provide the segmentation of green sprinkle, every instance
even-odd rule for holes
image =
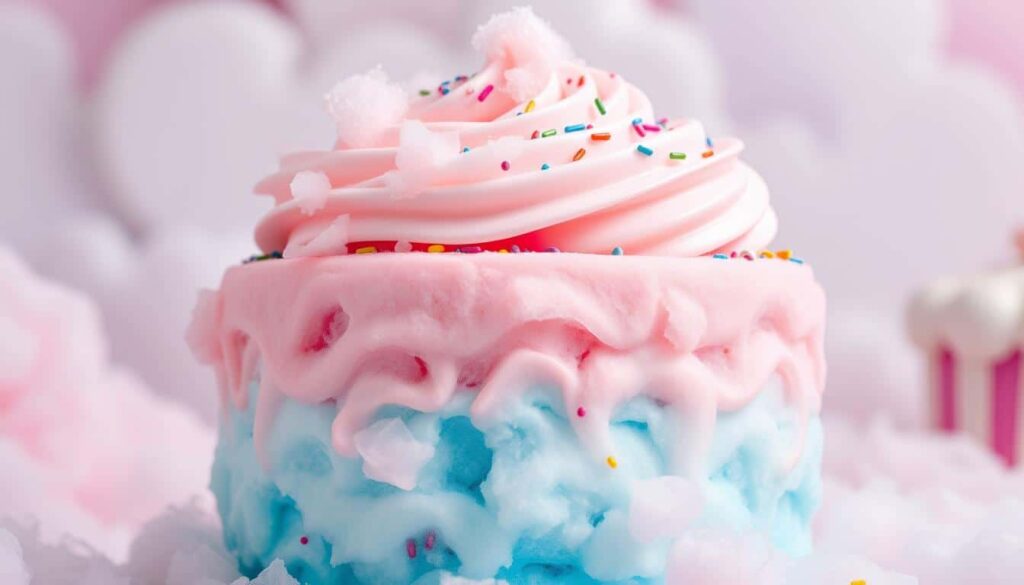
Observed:
[[[545,131],[540,135],[543,137],[549,137],[554,135],[558,132],[557,131],[556,129],[550,129]]]
[[[675,160],[684,160],[688,157],[685,153],[679,152],[670,152],[669,157],[670,159]]]
[[[606,114],[606,110],[600,98],[595,98],[594,103],[596,107],[602,116]]]
[[[425,89],[421,89],[420,91],[419,89],[419,95],[422,96],[426,96],[430,95],[431,92],[429,90]]]

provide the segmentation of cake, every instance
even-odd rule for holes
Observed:
[[[300,582],[316,584],[545,583],[666,583],[680,542],[721,534],[758,535],[780,554],[801,555],[811,550],[810,523],[821,493],[824,295],[809,266],[785,250],[767,251],[777,227],[765,184],[739,157],[743,145],[731,137],[712,141],[697,120],[657,118],[645,94],[618,74],[585,66],[545,23],[523,9],[494,17],[473,38],[486,63],[476,74],[456,76],[428,89],[407,92],[376,71],[342,81],[326,98],[340,135],[332,150],[292,154],[257,189],[277,202],[255,230],[261,253],[226,272],[219,290],[203,292],[188,336],[196,356],[214,368],[221,391],[222,413],[212,481],[227,547],[250,576],[280,557]]]
[[[1022,264],[968,276],[945,278],[924,287],[912,300],[908,313],[909,326],[913,340],[926,354],[928,362],[928,392],[931,424],[936,429],[947,432],[965,432],[985,444],[1008,466],[1019,465],[1024,454],[1024,358],[1024,230],[1016,236]]]

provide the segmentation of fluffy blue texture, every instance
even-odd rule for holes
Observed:
[[[620,583],[661,584],[670,542],[664,539],[645,544],[634,541],[627,527],[632,481],[666,474],[666,448],[673,431],[663,408],[645,399],[625,404],[611,424],[620,466],[614,470],[584,451],[549,387],[530,392],[493,428],[477,429],[467,416],[469,392],[440,413],[426,414],[391,407],[379,413],[379,419],[400,419],[417,442],[434,447],[433,456],[419,469],[417,487],[410,492],[364,476],[362,459],[339,457],[330,447],[330,426],[337,409],[332,405],[312,406],[286,401],[267,443],[268,473],[257,463],[252,437],[253,411],[232,411],[222,423],[211,484],[223,522],[226,545],[237,555],[242,572],[253,576],[278,557],[301,582],[313,584],[431,585],[448,572],[474,579],[499,578],[512,583],[579,585]],[[821,427],[813,419],[797,468],[785,474],[783,460],[797,444],[795,415],[783,403],[777,380],[741,412],[720,414],[709,458],[711,471],[703,487],[706,504],[693,529],[719,528],[766,533],[779,549],[795,555],[810,551],[809,521],[820,500]],[[408,558],[409,540],[415,544],[415,558]],[[432,550],[426,550],[427,535],[432,535]]]

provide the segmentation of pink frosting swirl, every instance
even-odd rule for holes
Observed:
[[[330,231],[343,245],[328,253],[340,253],[371,244],[383,250],[421,249],[431,244],[499,249],[515,244],[534,251],[552,247],[571,252],[607,253],[619,245],[633,254],[690,256],[767,246],[778,226],[763,179],[738,159],[743,143],[728,137],[712,145],[700,122],[684,119],[657,121],[646,94],[617,75],[564,59],[550,66],[528,96],[522,95],[529,84],[511,82],[522,68],[512,51],[498,52],[478,75],[457,78],[412,100],[402,118],[356,146],[340,141],[333,151],[292,154],[282,161],[282,169],[259,184],[256,192],[272,195],[278,204],[257,227],[256,240],[265,252],[303,246]],[[324,190],[314,205],[293,194],[295,176],[305,170],[324,174]]]

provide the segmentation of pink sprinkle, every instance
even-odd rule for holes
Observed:
[[[643,128],[648,131],[655,132],[659,132],[662,130],[659,126],[647,124],[643,124]]]
[[[306,536],[302,536],[300,539],[300,543],[303,545],[307,545],[309,541],[308,537]]]
[[[577,412],[578,417],[582,417],[581,418],[586,416],[586,412],[585,407],[582,406],[578,407]]]
[[[593,129],[593,124],[587,124],[586,128],[589,129],[587,130]]]
[[[406,543],[406,548],[407,556],[411,559],[415,559],[417,555],[417,549],[415,541],[412,539],[408,539]]]
[[[647,135],[646,134],[643,128],[640,124],[633,124],[633,127],[637,133],[640,137],[644,137]]]
[[[510,162],[506,160],[507,161],[502,161],[501,165],[502,171],[506,171],[510,170]]]
[[[494,88],[493,84],[489,84],[482,89],[480,93],[477,97],[478,101],[483,102],[490,94]]]
[[[429,551],[433,549],[435,545],[436,539],[436,535],[432,530],[426,534],[425,541],[425,549]]]

